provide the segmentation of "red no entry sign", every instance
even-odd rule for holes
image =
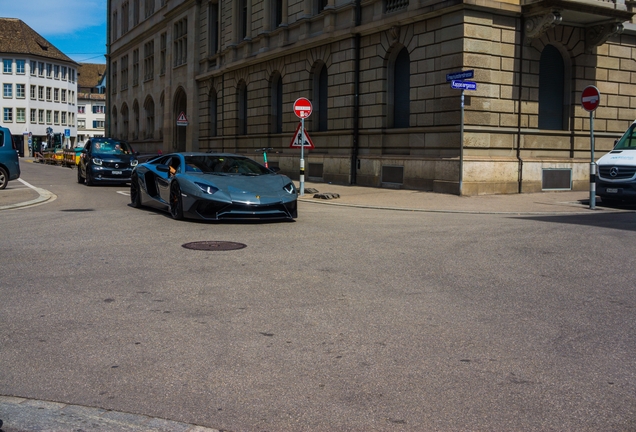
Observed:
[[[306,118],[310,116],[312,112],[312,104],[308,99],[304,98],[298,98],[294,103],[293,109],[296,116],[302,119]]]
[[[584,109],[589,112],[596,110],[600,103],[600,93],[598,89],[594,86],[587,86],[583,91],[581,97],[581,102]]]

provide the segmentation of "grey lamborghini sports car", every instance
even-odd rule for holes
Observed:
[[[168,211],[174,219],[192,218],[206,220],[291,220],[297,218],[297,190],[291,179],[284,175],[278,174],[249,158],[235,154],[219,153],[191,153],[184,152],[164,155],[137,166],[132,173],[130,194],[132,207],[148,206]]]

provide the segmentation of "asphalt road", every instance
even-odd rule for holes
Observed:
[[[507,215],[415,213],[299,203],[299,219],[292,223],[206,223],[173,221],[167,214],[128,206],[127,186],[88,187],[76,183],[74,169],[24,163],[22,179],[57,195],[57,199],[38,206],[0,212],[0,394],[142,414],[229,431],[349,431],[500,430],[636,431],[636,309],[634,257],[636,221],[633,213],[513,216]],[[192,241],[232,241],[248,246],[234,251],[193,251],[181,246]]]

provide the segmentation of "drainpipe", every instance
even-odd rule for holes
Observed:
[[[357,181],[358,158],[359,146],[359,117],[360,103],[359,99],[360,85],[360,42],[361,38],[360,33],[355,33],[354,38],[354,96],[353,119],[353,144],[351,160],[351,179],[350,184],[354,185]],[[361,0],[356,0],[355,7],[355,26],[358,27],[361,23]]]
[[[518,193],[522,193],[523,169],[523,162],[521,158],[520,144],[521,138],[522,102],[522,93],[523,87],[522,83],[523,79],[523,51],[525,43],[524,40],[524,35],[525,21],[523,16],[519,19],[521,26],[520,33],[520,47],[519,51],[520,55],[519,70],[519,81],[518,104],[518,124],[516,148],[516,157],[518,161]]]

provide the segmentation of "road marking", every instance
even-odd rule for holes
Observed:
[[[130,192],[128,191],[117,191],[117,193],[125,196],[130,196]]]

